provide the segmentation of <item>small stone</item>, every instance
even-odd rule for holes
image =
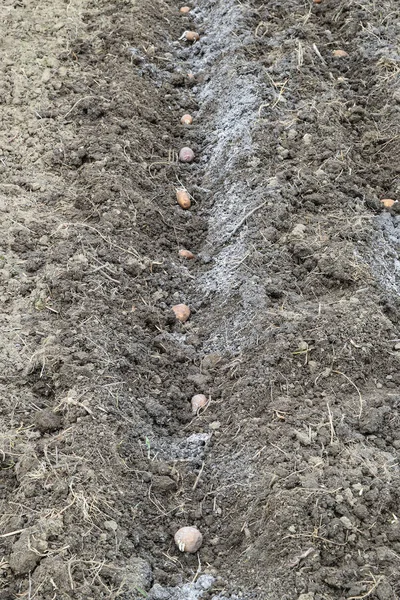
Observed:
[[[258,157],[252,157],[248,162],[248,166],[251,167],[256,168],[261,164],[262,160]]]
[[[315,597],[313,592],[309,592],[309,593],[300,594],[300,595],[298,598],[298,600],[314,600]]]
[[[303,445],[309,446],[311,443],[311,441],[308,435],[303,432],[295,431],[296,438],[297,438],[299,442]]]
[[[45,65],[46,63],[47,67],[53,68],[57,68],[59,65],[59,61],[56,57],[52,56],[48,56],[45,60]]]
[[[288,157],[289,155],[289,150],[285,148],[281,147],[278,147],[278,154],[284,159]]]
[[[353,529],[353,526],[349,518],[348,518],[344,516],[340,518],[340,520],[346,529],[350,530]]]
[[[317,456],[310,456],[308,460],[309,464],[314,466],[315,467],[323,466],[323,460],[321,457]]]
[[[344,496],[347,502],[352,506],[354,505],[354,498],[352,492],[350,488],[346,488],[343,493]]]
[[[51,70],[47,68],[46,68],[43,73],[41,79],[43,83],[44,83],[48,82],[51,78]]]
[[[219,429],[221,427],[221,423],[219,421],[215,421],[209,424],[209,428],[214,431]]]
[[[293,525],[291,525],[288,529],[289,532],[295,534],[296,532],[296,527]]]
[[[304,224],[299,223],[293,228],[290,235],[294,237],[304,238],[306,227]]]
[[[298,345],[298,350],[301,351],[307,351],[309,347],[308,343],[304,341],[301,341]]]
[[[316,371],[318,367],[318,365],[317,361],[313,360],[309,360],[308,363],[308,367],[309,369],[312,373]]]
[[[111,521],[105,521],[103,525],[106,530],[115,532],[118,528],[118,524],[113,520],[109,520]]]
[[[267,180],[267,188],[274,188],[278,187],[279,183],[279,181],[277,177],[272,177]]]
[[[311,145],[312,139],[312,138],[311,134],[305,134],[303,137],[303,143],[307,146]]]

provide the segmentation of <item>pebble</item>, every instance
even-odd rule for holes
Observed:
[[[350,530],[353,529],[353,526],[349,518],[348,518],[344,516],[340,518],[340,520],[346,529]]]
[[[48,56],[44,61],[47,66],[48,67],[53,68],[57,68],[59,65],[59,61],[56,57],[52,56]]]
[[[306,227],[304,224],[298,223],[300,224],[295,225],[291,232],[291,236],[302,238],[304,238],[306,229]]]
[[[111,520],[109,521],[105,521],[103,525],[106,530],[109,531],[115,531],[118,529],[118,525],[115,520]]]
[[[363,490],[364,489],[362,484],[357,482],[358,483],[352,484],[352,488],[356,491],[358,492],[362,492]]]
[[[43,73],[42,76],[41,81],[44,83],[48,82],[51,78],[51,72],[49,68],[46,68]]]
[[[267,180],[267,188],[274,188],[278,187],[279,183],[279,181],[277,177],[272,177]]]
[[[298,346],[298,350],[301,351],[307,351],[309,348],[309,346],[307,342],[303,340],[304,341],[299,342]]]
[[[299,442],[303,445],[309,446],[311,443],[311,441],[308,435],[302,432],[295,431],[296,438],[297,438]]]
[[[314,360],[309,360],[308,363],[308,367],[311,372],[315,372],[317,370],[318,366],[318,362]],[[312,402],[310,399],[306,399],[306,401],[305,401],[308,406],[312,406]],[[311,404],[308,404],[308,402],[311,402]]]

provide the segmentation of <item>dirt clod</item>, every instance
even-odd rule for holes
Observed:
[[[60,416],[49,410],[45,409],[37,412],[34,418],[34,422],[37,429],[42,433],[46,433],[55,431],[61,428],[62,424],[62,420]]]
[[[48,548],[48,544],[45,537],[31,529],[22,532],[18,540],[13,544],[11,553],[8,560],[11,570],[17,575],[22,575],[34,570],[37,565]]]

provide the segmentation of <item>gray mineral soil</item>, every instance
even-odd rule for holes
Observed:
[[[400,234],[400,8],[396,0],[268,0],[193,0],[186,15],[175,0],[2,0],[0,11],[0,543],[0,600],[380,600],[400,599],[400,391]],[[183,526],[197,526],[204,538],[197,553],[179,552],[173,536]],[[191,316],[184,324],[176,319],[171,307],[183,303],[190,307]],[[193,414],[190,401],[194,394],[206,394],[208,406]],[[192,205],[185,211],[176,202],[176,189],[185,187]],[[195,151],[193,163],[179,163],[178,152],[185,146]],[[201,39],[191,44],[183,32],[196,31]],[[179,249],[190,250],[196,257],[189,261],[179,256]],[[192,114],[193,125],[180,124],[184,113]]]

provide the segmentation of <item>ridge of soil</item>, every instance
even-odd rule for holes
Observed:
[[[115,0],[5,2],[3,8],[0,98],[3,121],[0,133],[1,269],[1,441],[0,598],[186,600],[240,598],[267,600],[347,600],[358,598],[389,600],[400,597],[398,566],[400,547],[398,453],[400,449],[398,227],[397,207],[383,213],[380,199],[399,197],[399,101],[398,8],[393,0],[307,3],[297,0],[243,3],[202,0],[184,17],[175,2]],[[205,539],[198,556],[178,552],[172,536],[182,525],[197,525]],[[192,210],[183,212],[175,202],[175,188],[186,185],[192,196]],[[170,307],[183,301],[191,306],[191,320],[179,325]],[[209,395],[208,409],[194,416],[189,401],[195,392]],[[195,149],[195,164],[179,165],[176,154],[183,145]],[[191,46],[179,39],[186,28],[199,30],[201,41]],[[194,252],[197,259],[184,262],[177,255],[182,246]],[[191,128],[180,125],[180,116],[189,111],[195,118]],[[334,58],[335,49],[346,50],[348,57]]]

